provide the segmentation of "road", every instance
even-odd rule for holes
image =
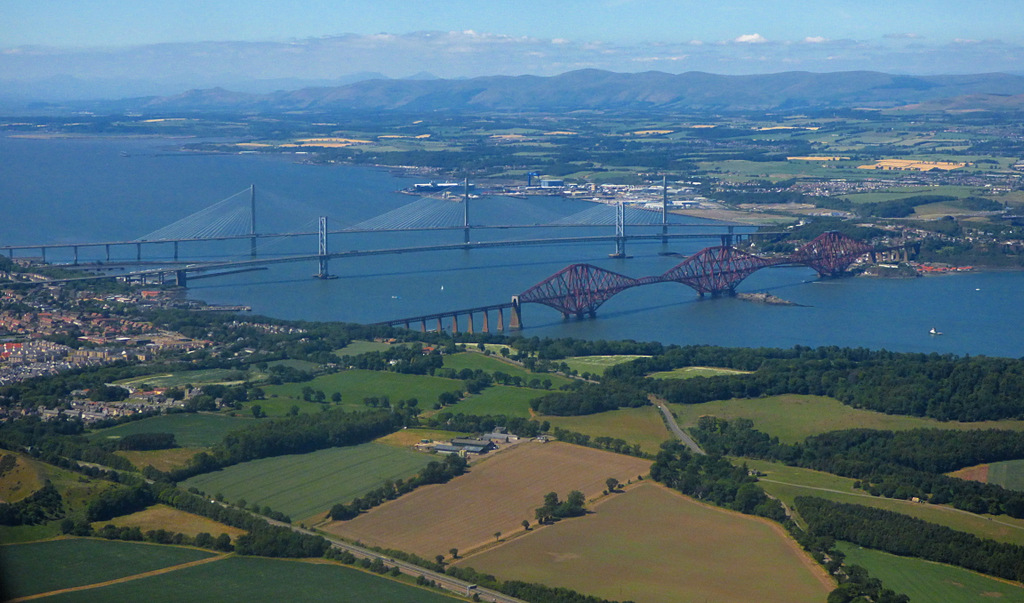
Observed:
[[[358,558],[379,559],[389,566],[396,566],[405,574],[415,577],[423,576],[426,580],[432,580],[440,587],[463,596],[470,596],[474,593],[478,595],[480,600],[495,603],[528,603],[524,601],[487,588],[480,587],[468,582],[407,562],[389,557],[370,549],[351,544],[324,534],[267,518],[261,517],[273,525],[285,527],[304,534],[324,537],[330,543],[333,548],[349,552]]]
[[[691,436],[683,431],[679,426],[671,412],[665,404],[661,402],[655,402],[655,405],[659,408],[663,415],[666,423],[670,430],[681,442],[695,453],[704,455],[705,453]]]

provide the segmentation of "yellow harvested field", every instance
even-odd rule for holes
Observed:
[[[925,161],[894,159],[877,160],[874,164],[860,165],[857,169],[894,170],[925,171],[934,169],[945,170],[953,170],[965,167],[968,163],[957,162]]]
[[[255,143],[249,142],[251,143],[236,143],[235,146],[245,148],[265,148],[273,146],[265,143]]]
[[[570,588],[591,596],[645,603],[673,603],[683,601],[737,601],[765,603],[823,602],[835,585],[825,572],[792,540],[781,526],[770,521],[702,504],[660,485],[648,481],[608,497],[593,507],[592,514],[541,528],[505,544],[471,556],[461,563],[507,580],[520,580]]]
[[[648,135],[659,135],[670,134],[674,132],[674,130],[641,130],[632,132],[635,135],[641,136]]]
[[[369,144],[373,141],[366,140],[341,138],[327,137],[325,138],[309,138],[296,140],[294,145],[280,145],[283,146],[297,146],[312,147],[335,148],[341,148],[357,144]]]
[[[791,156],[786,159],[792,161],[833,161],[848,160],[851,158],[847,156]]]
[[[544,495],[554,490],[563,500],[571,490],[581,490],[589,499],[601,495],[607,478],[613,477],[625,483],[649,472],[651,461],[558,442],[542,443],[524,442],[473,465],[468,473],[458,477],[446,484],[426,486],[348,521],[330,523],[323,527],[327,532],[369,544],[409,551],[430,558],[456,547],[464,552],[495,541],[495,531],[507,535],[524,531],[521,523],[524,519],[534,523],[534,510],[542,504]]]
[[[165,505],[159,504],[147,508],[141,511],[109,520],[92,523],[94,529],[99,529],[108,524],[112,524],[118,527],[138,527],[144,533],[148,531],[162,529],[172,532],[179,532],[192,537],[202,532],[208,533],[215,537],[225,532],[233,539],[247,531],[226,525],[201,516],[181,511]]]
[[[519,134],[495,134],[490,137],[494,139],[511,140],[521,140],[526,138],[526,136]]]
[[[714,128],[718,126],[711,124],[701,124],[699,125],[692,125],[688,126],[689,128],[698,129],[705,129]]]
[[[561,136],[576,135],[578,132],[568,131],[552,131],[548,132],[544,132],[543,135],[548,136]]]
[[[770,126],[768,127],[761,127],[756,129],[759,131],[788,130],[795,130],[799,129],[813,131],[820,129],[820,127],[814,126]]]

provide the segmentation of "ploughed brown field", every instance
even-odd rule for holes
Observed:
[[[329,532],[368,544],[405,550],[430,558],[456,548],[463,552],[495,541],[495,532],[501,532],[503,537],[523,531],[522,522],[525,518],[535,525],[534,510],[543,504],[544,495],[554,490],[562,501],[572,489],[582,491],[589,499],[601,495],[607,478],[614,477],[623,483],[648,473],[651,461],[558,442],[543,443],[525,442],[472,465],[469,473],[454,479],[447,484],[426,486],[348,521],[332,523],[323,527]]]

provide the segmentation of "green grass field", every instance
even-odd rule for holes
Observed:
[[[178,446],[197,448],[213,446],[221,441],[226,434],[233,430],[251,425],[251,420],[207,413],[176,413],[139,420],[97,431],[91,436],[95,438],[118,438],[137,433],[174,433]]]
[[[621,409],[590,415],[567,417],[546,416],[541,419],[549,421],[554,426],[589,435],[593,437],[604,436],[620,438],[631,444],[639,444],[644,451],[657,454],[662,442],[672,437],[665,426],[660,413],[654,405],[645,407]]]
[[[186,384],[196,385],[233,382],[245,380],[245,372],[228,369],[203,369],[205,370],[187,371],[172,373],[163,373],[148,375],[117,381],[116,385],[127,385],[136,386],[140,384],[146,384],[153,387],[169,387],[182,386]]]
[[[464,390],[463,381],[429,376],[404,374],[384,371],[347,370],[336,373],[320,376],[309,382],[284,384],[277,386],[268,386],[264,388],[267,399],[258,402],[269,416],[283,416],[293,404],[299,406],[301,412],[319,412],[320,404],[304,402],[301,394],[303,387],[308,386],[325,392],[329,400],[334,391],[342,393],[342,405],[354,409],[364,409],[364,398],[387,396],[393,401],[415,398],[419,400],[421,408],[430,408],[441,393]]]
[[[467,558],[463,564],[505,579],[516,579],[575,589],[583,593],[620,601],[631,600],[652,603],[691,601],[745,601],[798,603],[822,603],[833,586],[822,571],[776,524],[701,504],[652,483],[644,483],[593,506],[589,515],[537,529],[490,550]]]
[[[602,356],[582,356],[565,358],[564,362],[572,369],[577,370],[580,374],[587,372],[594,374],[603,374],[608,367],[627,362],[646,356],[636,355],[606,355]]]
[[[387,479],[407,479],[436,457],[430,455],[383,444],[370,443],[357,446],[332,448],[301,455],[289,455],[262,459],[228,467],[222,470],[193,477],[182,484],[184,488],[195,487],[209,495],[220,493],[229,501],[234,502],[244,498],[249,504],[257,503],[288,515],[296,522],[326,511],[339,502],[346,503],[380,485]]]
[[[838,547],[847,555],[846,563],[859,565],[867,569],[872,577],[880,579],[886,587],[909,596],[914,603],[975,603],[979,601],[992,601],[1020,603],[1024,601],[1024,587],[995,579],[963,569],[913,558],[903,557],[860,547],[851,543],[841,542]]]
[[[481,393],[470,396],[453,406],[445,407],[445,411],[456,413],[483,415],[495,415],[500,414],[512,417],[530,417],[530,411],[529,403],[532,399],[545,395],[549,391],[517,387],[496,385],[485,389]]]
[[[557,389],[561,385],[570,383],[572,379],[549,373],[533,373],[515,364],[509,363],[493,356],[489,357],[479,353],[465,352],[444,357],[444,367],[453,369],[458,371],[467,368],[473,370],[481,370],[488,373],[503,372],[512,376],[519,376],[527,382],[533,379],[544,380],[550,380],[553,388]]]
[[[842,429],[859,428],[886,430],[905,430],[919,428],[965,429],[1001,429],[1024,430],[1024,421],[993,421],[972,423],[942,422],[933,419],[893,415],[851,408],[832,398],[802,395],[782,395],[762,398],[736,399],[689,405],[675,404],[669,405],[681,427],[695,426],[700,416],[711,415],[726,419],[747,418],[753,420],[756,428],[779,438],[781,442],[792,443],[801,441],[809,436]]]
[[[249,557],[230,557],[209,563],[115,585],[49,597],[46,601],[95,603],[102,602],[146,601],[150,603],[174,603],[182,601],[209,602],[239,602],[266,601],[363,603],[371,601],[386,601],[390,603],[441,603],[459,600],[441,593],[336,564]]]
[[[993,483],[1012,490],[1024,491],[1024,460],[1013,460],[994,463],[989,464],[988,473],[988,483]]]
[[[758,482],[766,492],[792,507],[797,496],[813,496],[837,502],[856,504],[898,512],[930,522],[998,541],[1024,545],[1024,521],[1006,516],[975,515],[944,506],[871,496],[863,491],[852,489],[854,480],[812,470],[786,466],[780,463],[748,459],[734,459],[734,463],[745,462],[749,467],[767,474]]]
[[[705,367],[682,367],[669,371],[665,371],[652,373],[647,377],[662,379],[686,379],[696,377],[710,377],[722,375],[743,374],[749,374],[749,371],[743,371],[725,368]]]
[[[334,351],[335,355],[340,357],[346,355],[354,356],[370,352],[385,351],[393,346],[390,344],[381,342],[365,341],[357,341],[351,342],[343,348]]]
[[[13,597],[19,597],[110,580],[170,566],[211,557],[214,553],[191,548],[154,545],[150,544],[75,538],[4,546],[0,546],[0,574],[3,578],[4,594]]]

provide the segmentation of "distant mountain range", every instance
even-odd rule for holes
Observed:
[[[999,73],[968,75],[912,76],[863,71],[827,73],[791,72],[762,75],[727,76],[698,72],[671,74],[661,72],[621,73],[587,69],[550,77],[528,76],[494,76],[455,80],[432,78],[429,74],[408,79],[368,79],[343,85],[307,87],[294,90],[265,93],[230,91],[220,88],[193,90],[177,95],[129,99],[100,103],[97,107],[152,112],[225,111],[275,112],[290,111],[329,112],[370,110],[416,112],[626,110],[693,111],[792,110],[859,107],[886,108],[914,105],[964,111],[992,107],[1003,109],[1024,107],[1024,76]]]

